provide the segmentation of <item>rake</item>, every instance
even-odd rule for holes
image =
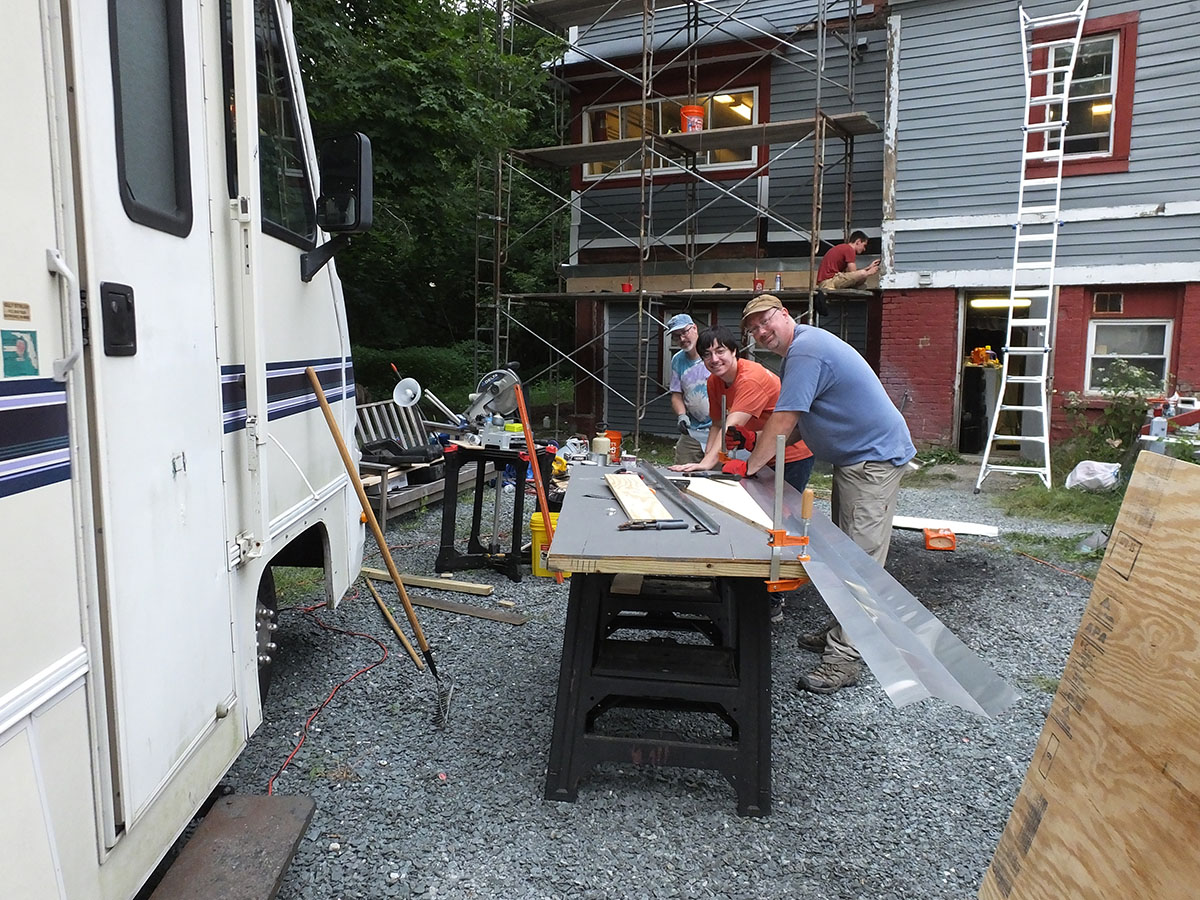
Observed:
[[[437,690],[437,711],[434,724],[439,728],[444,728],[448,720],[450,704],[453,692],[453,680],[448,676],[440,676],[430,647],[418,620],[377,519],[368,499],[360,477],[336,422],[316,372],[312,367],[307,367],[305,371],[320,405],[327,424],[340,453],[345,469],[354,487],[363,511],[363,516],[379,547],[388,572],[396,588],[421,653],[430,672],[434,678]]]

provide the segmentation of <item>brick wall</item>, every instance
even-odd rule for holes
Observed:
[[[1176,348],[1173,370],[1176,376],[1176,389],[1182,394],[1196,396],[1200,396],[1200,283],[1191,283],[1183,286],[1183,294],[1176,323],[1175,344]]]
[[[932,444],[952,446],[954,434],[954,391],[959,365],[958,328],[959,307],[956,290],[951,289],[884,291],[880,337],[879,375],[886,391],[898,407],[902,407],[914,441],[918,446]]]

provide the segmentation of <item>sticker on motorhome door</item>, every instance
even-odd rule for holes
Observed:
[[[28,322],[32,319],[30,303],[10,301],[3,301],[2,306],[2,317],[7,320]]]
[[[0,330],[0,352],[2,352],[4,377],[37,376],[39,372],[36,331]]]

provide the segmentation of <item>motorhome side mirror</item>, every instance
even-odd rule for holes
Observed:
[[[322,143],[318,153],[319,161],[321,190],[317,205],[317,221],[322,230],[332,234],[349,234],[365,232],[371,228],[373,219],[373,182],[371,144],[369,138],[360,133],[352,132],[332,138]]]

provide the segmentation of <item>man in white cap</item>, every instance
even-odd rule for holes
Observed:
[[[677,417],[677,426],[680,436],[674,450],[674,464],[698,463],[704,456],[704,446],[711,424],[707,390],[708,371],[696,349],[698,330],[693,318],[684,312],[670,318],[667,324],[667,332],[682,348],[672,356],[669,390],[672,408]]]
[[[744,308],[742,326],[760,345],[782,357],[781,390],[772,415],[764,424],[743,474],[754,474],[773,458],[776,435],[798,432],[815,456],[833,464],[832,521],[881,566],[886,560],[901,477],[915,452],[907,424],[869,365],[854,348],[825,330],[795,323],[778,298],[765,293],[751,300]],[[822,653],[822,662],[799,680],[799,689],[828,694],[857,682],[861,674],[861,657],[837,623],[825,632],[800,636],[800,647]]]

